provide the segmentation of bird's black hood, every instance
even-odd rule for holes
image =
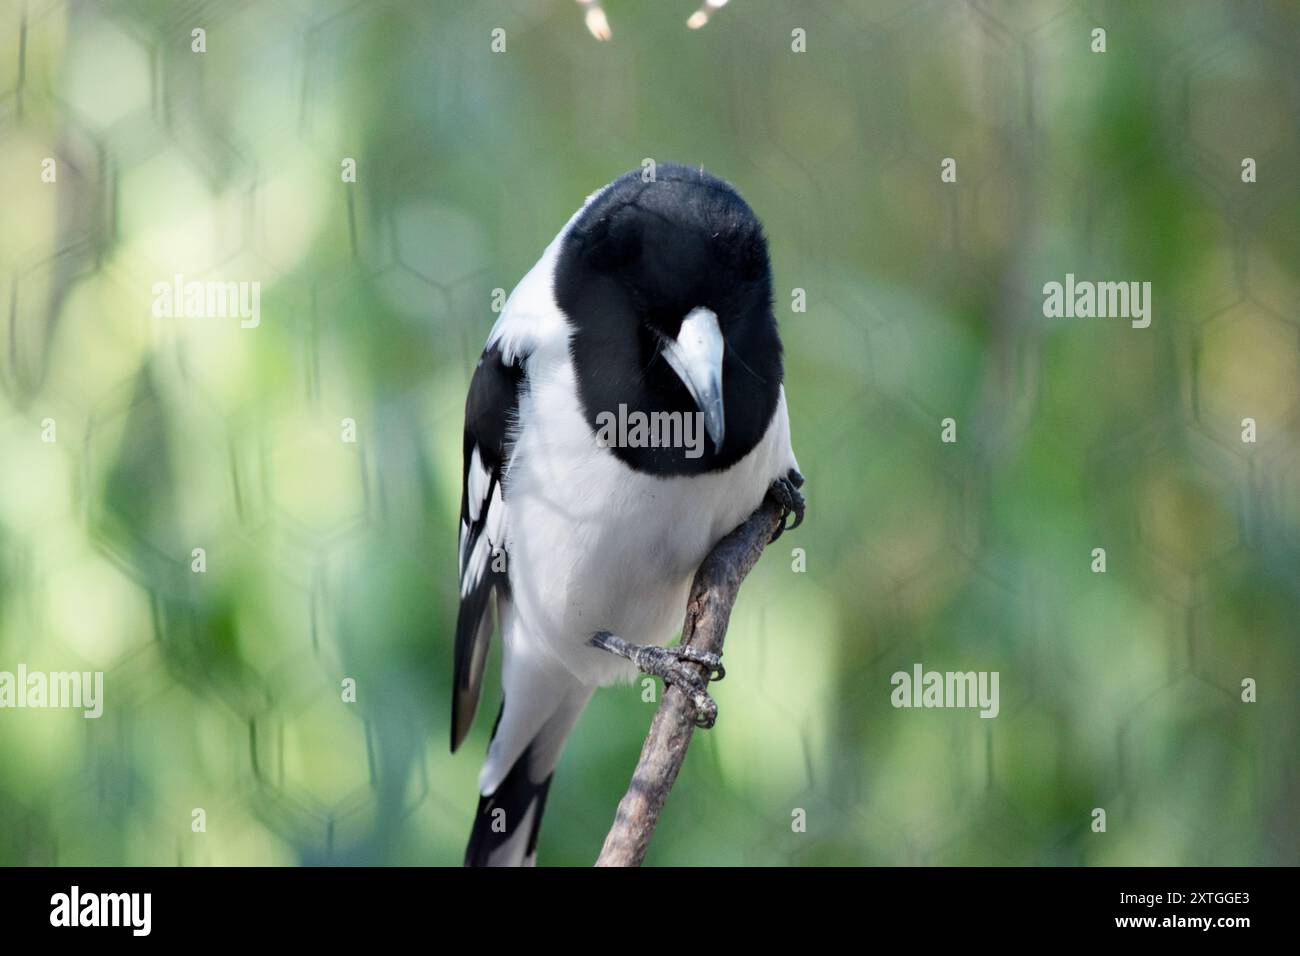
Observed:
[[[781,346],[772,307],[772,279],[766,240],[757,217],[731,185],[701,170],[674,164],[660,164],[650,182],[640,169],[629,172],[601,191],[577,217],[564,238],[555,270],[555,298],[572,328],[571,346],[584,414],[595,430],[599,415],[618,411],[698,413],[691,395],[662,353],[664,343],[675,339],[686,316],[697,308],[714,313],[723,337],[722,392],[725,410],[725,441],[717,450],[710,444],[699,457],[688,457],[680,447],[613,447],[614,454],[634,469],[656,475],[693,474],[726,469],[749,453],[760,441],[776,409],[783,372]]]

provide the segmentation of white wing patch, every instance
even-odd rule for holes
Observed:
[[[462,520],[460,526],[460,530],[458,546],[458,572],[463,578],[465,567],[466,549],[470,534],[470,525],[466,522]]]
[[[479,447],[475,444],[467,477],[466,502],[471,522],[477,523],[487,496],[490,479],[490,475],[483,463]]]
[[[494,550],[502,546],[501,535],[505,525],[506,507],[502,497],[499,483],[493,483],[492,494],[483,531],[476,540],[467,560],[462,557],[461,584],[460,594],[462,598],[469,594],[479,583],[482,579]],[[462,555],[468,536],[468,527],[462,527],[461,547]]]

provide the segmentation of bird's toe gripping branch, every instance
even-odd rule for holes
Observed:
[[[593,635],[588,644],[630,660],[641,672],[661,678],[666,684],[676,686],[690,697],[694,706],[696,726],[707,729],[715,724],[718,706],[706,689],[709,682],[723,679],[726,672],[719,655],[686,645],[668,647],[632,644],[608,632],[602,631]]]
[[[803,521],[806,508],[805,498],[798,489],[804,484],[804,477],[795,469],[791,469],[786,476],[773,482],[770,488],[769,493],[782,509],[782,521],[768,543],[775,542],[785,530],[792,530],[798,527]],[[794,523],[787,524],[790,515],[794,515]]]

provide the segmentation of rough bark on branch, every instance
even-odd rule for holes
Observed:
[[[640,866],[658,819],[684,761],[695,726],[693,705],[690,696],[672,685],[666,686],[648,733],[638,763],[595,865],[600,866]],[[715,545],[698,570],[691,589],[682,634],[682,643],[721,655],[730,614],[741,584],[784,519],[780,506],[769,496],[749,518]]]

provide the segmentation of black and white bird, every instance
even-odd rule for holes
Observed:
[[[459,543],[460,603],[456,639],[451,750],[462,744],[477,710],[492,630],[491,599],[495,596],[503,644],[503,703],[479,780],[481,798],[465,858],[466,865],[523,865],[535,863],[538,830],[551,778],[566,739],[596,688],[648,672],[689,689],[701,710],[711,705],[696,661],[717,676],[721,662],[689,649],[663,647],[681,625],[692,577],[711,547],[773,494],[797,526],[803,514],[802,483],[791,444],[767,243],[757,217],[731,186],[699,169],[660,164],[651,182],[636,169],[589,196],[510,295],[479,360],[467,398]],[[636,413],[683,426],[650,433],[674,440],[655,442],[629,428],[614,436],[606,426],[617,415],[634,422]],[[703,434],[690,442],[692,420]]]

